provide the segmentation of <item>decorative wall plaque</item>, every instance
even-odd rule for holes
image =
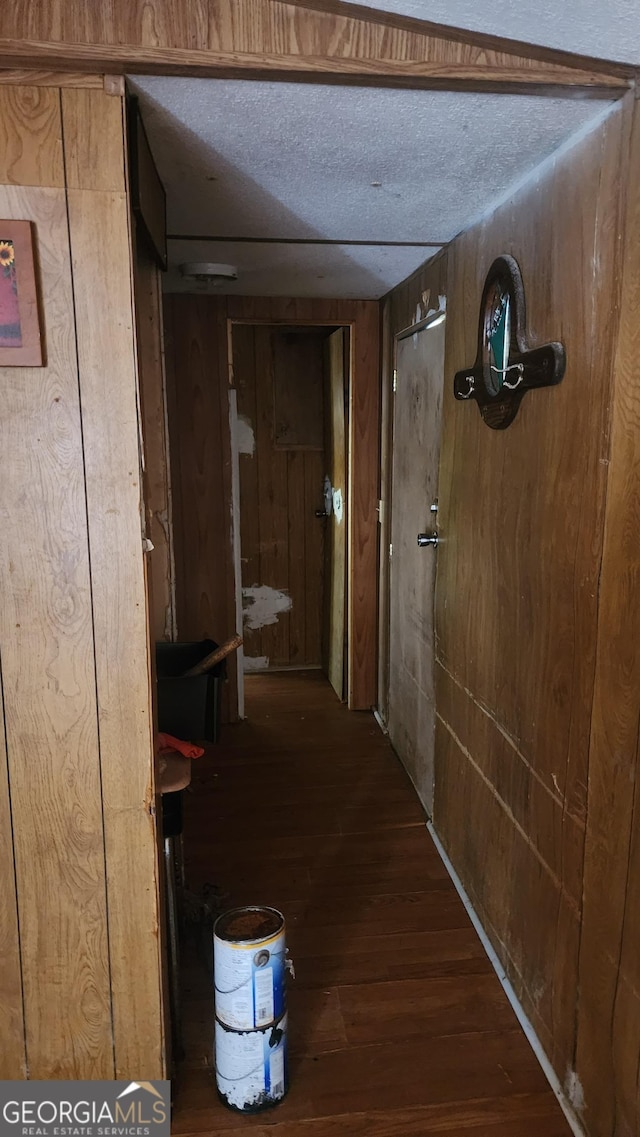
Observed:
[[[37,292],[33,225],[29,220],[0,220],[0,366],[38,367],[43,365],[43,350]]]
[[[493,429],[505,429],[514,420],[523,397],[528,390],[558,384],[565,372],[565,352],[562,344],[555,342],[531,349],[527,347],[525,335],[525,297],[519,266],[512,256],[501,256],[493,262],[486,278],[480,308],[477,355],[473,366],[455,373],[454,394],[457,400],[475,399],[485,423]]]

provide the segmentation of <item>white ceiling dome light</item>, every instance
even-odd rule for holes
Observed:
[[[196,288],[205,290],[211,287],[218,287],[227,282],[237,280],[238,272],[236,265],[211,262],[185,262],[180,265],[180,272],[183,278],[189,281],[193,281]]]

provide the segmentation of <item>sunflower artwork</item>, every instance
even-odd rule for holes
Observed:
[[[15,248],[13,240],[0,238],[0,347],[22,347],[22,333],[19,308],[15,256]]]
[[[44,365],[43,341],[41,328],[36,271],[36,254],[35,247],[36,227],[31,221],[0,219],[0,367],[38,367]]]

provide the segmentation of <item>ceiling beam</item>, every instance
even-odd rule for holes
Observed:
[[[24,66],[49,69],[98,71],[256,80],[271,80],[415,89],[509,93],[572,97],[610,98],[628,89],[630,81],[620,77],[570,68],[549,70],[545,68],[453,63],[375,58],[203,50],[158,46],[70,43],[0,39],[0,66]]]
[[[452,42],[461,43],[484,50],[513,55],[550,65],[606,74],[636,81],[639,69],[627,63],[582,55],[554,48],[414,17],[405,16],[374,8],[349,0],[285,0],[291,6],[349,19],[355,19],[411,34],[433,37]]]
[[[247,244],[322,246],[388,247],[397,248],[439,248],[444,246],[447,242],[439,241],[400,241],[378,240],[304,238],[261,237],[245,236],[221,236],[186,234],[167,234],[167,240],[174,241],[206,243]]]

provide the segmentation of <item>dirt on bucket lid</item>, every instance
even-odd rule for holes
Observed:
[[[245,907],[231,910],[220,916],[216,922],[214,930],[216,937],[228,941],[252,942],[269,938],[278,933],[284,926],[284,916],[276,909],[265,907]]]

